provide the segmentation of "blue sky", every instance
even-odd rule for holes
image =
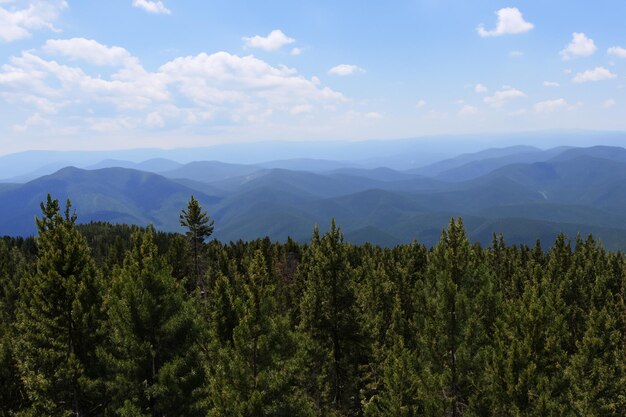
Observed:
[[[223,142],[269,140],[384,139],[439,134],[511,132],[558,129],[626,130],[626,31],[623,26],[626,4],[623,0],[592,2],[579,0],[523,1],[445,1],[441,0],[389,1],[202,1],[182,0],[36,1],[0,0],[0,154],[28,149],[97,149],[196,146]]]

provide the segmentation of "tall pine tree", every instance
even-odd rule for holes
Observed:
[[[194,272],[197,286],[206,292],[202,280],[201,255],[205,240],[213,233],[214,227],[214,223],[200,205],[197,199],[191,195],[187,209],[182,210],[180,217],[180,225],[187,228],[186,235],[191,245],[193,257]]]
[[[348,415],[356,413],[360,408],[358,378],[358,371],[361,360],[361,335],[357,320],[356,302],[353,271],[348,261],[346,245],[343,241],[343,236],[333,220],[329,231],[318,241],[315,236],[305,255],[299,271],[304,281],[305,289],[301,303],[300,330],[306,338],[306,352],[309,358],[308,371],[310,386],[310,393],[321,415]]]
[[[203,414],[196,406],[196,394],[202,383],[202,374],[197,351],[199,332],[194,304],[185,298],[185,291],[172,276],[170,269],[158,254],[154,240],[155,232],[151,226],[144,232],[136,230],[132,235],[133,245],[122,266],[115,271],[105,302],[107,317],[105,328],[109,338],[106,348],[100,352],[109,372],[108,387],[112,399],[109,408],[114,415],[127,416],[159,416],[170,415],[191,416]]]
[[[43,216],[36,220],[39,234],[37,239],[38,255],[35,274],[22,283],[17,322],[17,347],[16,354],[21,377],[30,401],[29,409],[24,410],[26,415],[85,416],[97,415],[103,408],[103,397],[99,382],[99,368],[96,356],[96,348],[100,342],[98,337],[99,315],[101,304],[98,285],[99,277],[85,240],[75,227],[76,215],[71,213],[71,204],[67,202],[65,213],[61,213],[59,203],[48,195],[46,203],[41,205]]]

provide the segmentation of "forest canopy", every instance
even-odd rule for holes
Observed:
[[[0,238],[0,416],[559,416],[623,416],[626,409],[626,260],[623,254],[606,251],[592,238],[558,236],[549,248],[507,245],[503,236],[495,236],[489,248],[470,243],[460,219],[453,219],[432,249],[416,242],[391,248],[344,243],[341,230],[333,220],[326,234],[315,228],[307,245],[290,240],[280,243],[264,239],[226,243],[205,239],[212,233],[212,221],[193,198],[180,215],[188,234],[160,233],[153,228],[101,223],[78,225],[69,200],[64,208],[49,196],[37,221],[38,235],[34,238]]]

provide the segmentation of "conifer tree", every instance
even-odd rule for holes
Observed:
[[[308,374],[311,385],[309,388],[314,402],[322,415],[340,415],[349,414],[360,408],[357,370],[361,359],[361,337],[357,320],[352,268],[348,262],[346,246],[343,242],[343,236],[333,220],[329,231],[318,242],[315,236],[303,259],[300,270],[304,280],[305,288],[301,303],[301,314],[299,327],[305,338],[306,352],[308,359]]]
[[[615,417],[623,415],[626,405],[626,307],[620,293],[613,294],[607,285],[607,276],[598,276],[593,292],[596,297],[602,300],[602,305],[593,307],[587,319],[586,330],[582,339],[578,344],[578,350],[571,360],[568,375],[572,384],[571,400],[578,415],[593,417]]]
[[[406,319],[402,314],[400,297],[396,296],[393,308],[393,317],[392,322],[386,333],[386,345],[383,349],[383,359],[380,365],[380,379],[378,388],[374,395],[364,401],[364,414],[368,417],[384,417],[388,416],[415,417],[424,415],[425,411],[420,375],[418,353],[411,350],[405,345],[402,335]]]
[[[212,397],[218,399],[209,412],[209,416],[304,416],[311,415],[311,409],[300,387],[299,375],[302,369],[297,362],[297,349],[296,336],[290,328],[289,318],[277,308],[274,295],[275,289],[270,279],[262,252],[257,250],[248,271],[241,296],[237,302],[240,313],[239,324],[234,328],[232,345],[227,342],[219,351],[209,389]]]
[[[38,255],[35,274],[22,282],[17,322],[17,346],[16,353],[20,374],[30,401],[28,409],[24,410],[27,415],[74,416],[86,416],[97,415],[102,409],[102,395],[99,382],[99,368],[96,356],[96,348],[99,343],[98,331],[101,302],[98,285],[99,278],[86,241],[75,227],[76,215],[71,213],[71,206],[68,199],[64,215],[60,211],[59,203],[48,195],[46,203],[41,204],[43,215],[36,220],[39,234],[37,238]]]
[[[570,337],[566,313],[567,305],[563,296],[563,277],[569,268],[571,256],[570,245],[562,234],[557,240],[544,262],[543,256],[535,256],[526,267],[528,276],[522,296],[518,299],[508,300],[496,324],[495,341],[496,345],[488,371],[492,385],[488,388],[492,410],[497,413],[538,417],[572,415],[573,411],[570,396],[570,387],[565,372],[569,361],[568,348]]]
[[[201,250],[206,239],[213,233],[214,227],[214,223],[200,205],[193,195],[190,197],[187,209],[183,209],[180,215],[180,225],[187,228],[186,234],[192,247],[194,269],[197,286],[205,291],[201,278],[202,274],[201,267]]]
[[[382,261],[382,256],[368,253],[363,255],[364,261],[357,270],[358,281],[357,298],[359,321],[364,340],[364,353],[367,362],[361,374],[362,390],[361,395],[365,401],[376,395],[381,388],[382,380],[382,367],[393,339],[388,336],[394,310],[394,302],[396,298],[396,288],[387,274],[387,267],[381,262],[376,264],[377,259]],[[403,326],[398,323],[398,331],[402,331]],[[399,304],[396,308],[400,310]]]
[[[147,416],[180,415],[188,416],[203,415],[196,405],[196,391],[202,384],[202,374],[198,361],[196,345],[199,335],[193,303],[185,298],[185,291],[174,279],[169,268],[158,255],[154,239],[155,232],[151,226],[145,232],[135,231],[132,237],[133,245],[125,260],[123,267],[115,270],[105,302],[107,317],[105,328],[109,338],[106,348],[100,352],[109,372],[108,388],[112,398],[109,408],[114,415]]]
[[[461,416],[467,413],[478,413],[484,406],[482,397],[475,395],[475,387],[483,385],[485,364],[491,348],[491,327],[496,314],[497,303],[490,277],[484,267],[480,248],[471,246],[465,232],[462,221],[452,219],[447,230],[443,232],[441,240],[434,249],[429,260],[428,279],[420,296],[424,309],[416,315],[421,350],[427,355],[424,372],[427,389],[426,407],[435,415]]]

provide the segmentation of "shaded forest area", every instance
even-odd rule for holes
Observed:
[[[160,233],[153,229],[98,223],[75,225],[76,215],[49,198],[37,220],[38,238],[0,238],[0,416],[581,416],[625,416],[626,410],[626,260],[623,254],[607,252],[590,237],[570,242],[561,234],[547,251],[540,247],[510,246],[498,235],[487,249],[469,242],[461,220],[453,219],[432,250],[418,243],[386,249],[366,244],[359,246],[344,243],[342,233],[333,222],[327,234],[314,230],[310,243],[274,243],[267,239],[237,243],[204,242],[213,227],[193,198],[180,219],[190,229],[188,235]]]

